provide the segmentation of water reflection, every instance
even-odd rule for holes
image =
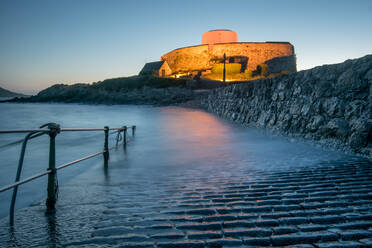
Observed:
[[[110,180],[109,170],[108,165],[108,163],[104,162],[103,166],[104,176],[104,180],[105,184],[109,184]]]
[[[225,124],[211,114],[201,111],[197,111],[174,108],[166,108],[161,111],[165,114],[166,119],[163,121],[165,136],[170,144],[179,151],[183,151],[185,156],[191,156],[191,158],[205,158],[207,157],[211,159],[222,158],[226,156],[224,147],[229,146],[232,142],[231,138],[227,133],[231,132],[231,126]],[[230,150],[229,156],[234,156],[234,152]]]
[[[47,223],[46,228],[47,229],[46,232],[48,235],[48,247],[57,247],[57,246],[59,243],[59,236],[60,236],[59,232],[59,228],[57,220],[56,214],[45,214]]]
[[[18,242],[16,234],[15,228],[14,226],[10,226],[9,229],[9,238],[8,243],[12,245],[14,247],[21,247],[21,246],[20,242]]]

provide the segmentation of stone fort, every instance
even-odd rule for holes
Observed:
[[[296,72],[296,59],[293,45],[288,42],[274,42],[270,41],[264,42],[239,42],[237,33],[231,30],[218,29],[205,32],[202,36],[202,44],[188,47],[179,48],[169,52],[160,57],[162,61],[147,63],[141,71],[140,74],[152,73],[161,77],[167,77],[171,76],[176,77],[180,75],[204,75],[210,73],[215,64],[228,63],[236,63],[240,64],[240,74],[247,70],[256,71],[257,67],[263,64],[267,65],[268,73],[280,73],[285,72],[287,73]]]

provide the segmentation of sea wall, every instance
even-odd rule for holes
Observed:
[[[339,64],[319,66],[312,69],[268,79],[258,80],[229,86],[212,90],[207,97],[203,99],[201,104],[208,110],[227,119],[246,124],[269,129],[283,134],[315,140],[330,145],[336,146],[372,157],[372,55],[368,55],[359,59],[349,60]]]
[[[255,70],[257,65],[276,58],[283,57],[283,60],[289,60],[288,65],[285,69],[291,72],[295,72],[296,68],[294,48],[290,43],[284,42],[264,42],[258,43],[239,42],[235,43],[214,44],[211,50],[208,45],[201,45],[176,49],[162,56],[161,59],[166,60],[172,70],[173,73],[189,71],[194,71],[211,69],[216,60],[222,60],[225,53],[227,57],[240,56],[244,56],[248,57],[248,63],[247,68],[251,70]],[[275,59],[274,61],[271,63],[275,63]]]

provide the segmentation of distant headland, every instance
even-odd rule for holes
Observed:
[[[3,98],[21,97],[26,97],[28,96],[20,93],[13,92],[9,90],[5,89],[1,87],[0,88],[0,97]]]

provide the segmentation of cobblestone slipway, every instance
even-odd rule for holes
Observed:
[[[61,190],[61,194],[65,196],[78,189],[78,198],[70,199],[63,197],[58,205],[58,211],[55,217],[42,217],[42,206],[38,205],[23,210],[16,220],[18,228],[13,238],[20,238],[20,244],[40,246],[51,245],[73,247],[98,247],[102,246],[125,247],[219,247],[226,246],[241,247],[254,246],[259,247],[278,246],[301,247],[372,247],[372,168],[367,161],[354,162],[323,164],[310,168],[299,168],[293,171],[240,171],[240,175],[224,177],[224,175],[208,176],[181,174],[149,184],[146,179],[130,184],[116,182],[109,185],[90,183],[87,188],[71,184]],[[8,235],[4,221],[2,225],[1,236],[2,241]],[[16,244],[18,240],[13,240],[9,245]]]

